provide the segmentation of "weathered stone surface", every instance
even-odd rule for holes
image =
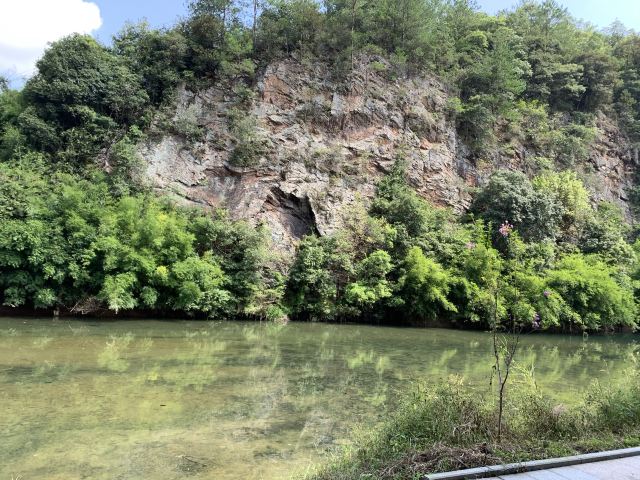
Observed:
[[[329,234],[340,227],[343,212],[356,202],[369,202],[375,193],[375,183],[389,170],[400,152],[407,160],[409,181],[419,194],[438,205],[462,211],[469,206],[471,188],[486,181],[490,173],[497,168],[522,168],[524,159],[535,154],[521,147],[508,157],[497,153],[488,161],[479,162],[472,159],[466,146],[460,141],[454,125],[446,119],[447,90],[434,78],[416,78],[390,81],[363,63],[346,83],[336,84],[322,65],[303,65],[293,59],[271,64],[257,82],[255,99],[247,114],[255,117],[258,134],[268,140],[269,150],[255,168],[237,168],[228,164],[233,146],[226,115],[237,103],[227,90],[213,88],[196,93],[182,89],[178,92],[175,119],[190,118],[206,130],[202,142],[191,143],[178,135],[167,134],[140,147],[147,166],[147,174],[154,187],[196,204],[227,207],[233,217],[269,226],[276,246],[284,250],[292,250],[297,239],[307,233]],[[626,143],[613,124],[603,116],[598,118],[599,134],[590,159],[596,179],[595,198],[617,201],[626,208],[627,191],[631,184],[630,170],[638,156],[625,147]]]

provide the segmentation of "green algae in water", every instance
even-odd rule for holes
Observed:
[[[321,459],[327,452],[347,442],[352,428],[375,424],[397,397],[415,381],[436,382],[454,374],[464,376],[471,388],[487,391],[492,364],[489,335],[477,332],[312,324],[271,325],[246,323],[130,321],[100,322],[0,319],[0,399],[3,408],[0,420],[0,473],[1,478],[94,479],[282,479]],[[569,402],[595,379],[614,383],[624,379],[624,371],[637,359],[638,345],[632,336],[580,338],[537,334],[524,337],[518,360],[524,370],[535,364],[536,384],[563,402]]]

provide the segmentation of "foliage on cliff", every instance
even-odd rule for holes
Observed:
[[[501,316],[539,317],[548,325],[594,329],[636,325],[636,283],[639,273],[633,234],[614,205],[594,202],[576,172],[588,170],[586,160],[597,132],[595,118],[602,113],[618,122],[632,144],[640,139],[640,36],[616,23],[604,32],[578,22],[554,1],[524,1],[517,7],[494,16],[480,12],[469,0],[276,0],[245,2],[234,0],[191,0],[188,16],[169,29],[155,30],[144,24],[126,26],[107,48],[88,36],[73,35],[52,44],[38,63],[38,72],[19,93],[0,80],[0,300],[7,306],[63,307],[82,311],[100,308],[123,312],[134,308],[187,311],[216,316],[243,313],[316,319],[394,318],[406,321],[437,319],[459,322],[486,322],[496,284],[504,283],[499,304]],[[234,150],[230,161],[238,167],[251,167],[269,149],[241,108],[252,102],[252,87],[262,68],[275,60],[292,57],[302,64],[325,63],[346,91],[356,62],[363,62],[392,81],[423,74],[436,75],[449,87],[448,116],[478,162],[518,144],[535,153],[526,173],[498,171],[476,195],[469,215],[460,217],[431,207],[406,184],[400,168],[381,183],[372,206],[349,212],[343,230],[331,236],[303,238],[287,279],[271,267],[265,235],[218,213],[194,212],[154,198],[145,184],[136,145],[155,133],[179,83],[196,89],[214,84],[230,90],[238,101],[228,112]],[[503,222],[511,222],[519,234],[515,253],[506,254],[496,230]],[[169,128],[191,141],[204,134],[186,113]]]
[[[149,122],[153,108],[168,100],[177,84],[184,81],[194,86],[216,83],[252,82],[258,69],[276,59],[292,55],[303,61],[328,60],[337,78],[347,79],[357,57],[367,56],[391,58],[391,79],[427,71],[441,76],[452,88],[451,112],[469,143],[480,152],[510,136],[521,136],[553,157],[568,163],[581,160],[581,150],[574,145],[588,142],[595,112],[602,111],[616,118],[635,141],[640,133],[640,91],[637,87],[640,63],[640,36],[617,23],[604,31],[577,23],[566,10],[553,1],[525,1],[515,8],[493,16],[481,12],[469,0],[352,0],[276,0],[247,2],[236,0],[190,0],[189,16],[170,29],[154,30],[143,24],[125,26],[108,48],[87,36],[73,35],[52,44],[38,64],[38,72],[20,93],[1,87],[0,122],[4,160],[22,148],[44,151],[51,160],[75,165],[95,162],[98,154],[127,133],[131,126],[145,127]]]

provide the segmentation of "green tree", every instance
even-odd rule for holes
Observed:
[[[492,119],[507,115],[514,106],[515,99],[526,89],[526,78],[530,72],[529,64],[521,58],[523,54],[519,39],[511,29],[504,27],[498,27],[496,31],[491,33],[488,37],[488,48],[477,61],[465,70],[460,81],[461,94],[463,101],[468,102],[467,108],[472,110],[468,113],[475,119],[473,109],[485,108],[490,112]],[[493,129],[493,123],[482,125],[475,125],[475,128]],[[467,129],[471,129],[473,125],[467,125]],[[465,116],[461,116],[464,122]]]
[[[202,257],[190,256],[185,259],[174,264],[171,270],[171,280],[177,292],[172,306],[179,310],[189,311],[193,310],[210,314],[208,315],[226,313],[232,301],[231,293],[224,288],[227,282],[227,278],[215,258],[212,252],[206,252]]]
[[[566,306],[563,316],[564,324],[574,325],[584,330],[610,329],[617,325],[636,326],[637,309],[632,290],[617,283],[615,279],[617,275],[614,268],[607,265],[593,256],[584,257],[577,255],[570,255],[560,260],[553,269],[548,272],[547,277],[548,286],[561,296]]]
[[[402,159],[399,159],[394,166],[393,171],[378,184],[376,197],[373,203],[371,211],[375,215],[386,220],[390,224],[401,230],[400,234],[412,238],[420,237],[427,232],[429,221],[429,209],[427,204],[421,199],[416,194],[407,184],[405,178],[405,169]]]
[[[298,50],[303,57],[316,53],[316,49],[324,29],[324,19],[318,4],[315,0],[268,0],[258,20],[256,54],[265,61],[275,58],[284,54],[288,55]]]
[[[363,312],[370,311],[372,307],[382,301],[391,297],[393,293],[393,286],[389,280],[388,277],[393,267],[391,256],[386,252],[381,250],[377,250],[362,260],[356,267],[356,275],[357,281],[348,284],[345,290],[345,301],[347,305],[353,308],[350,314],[361,315]]]
[[[6,88],[7,84],[5,82],[4,87],[0,84],[0,161],[9,159],[22,148],[26,146],[26,140],[23,133],[18,126],[18,120],[25,107],[23,97],[20,92]]]
[[[453,263],[454,273],[451,285],[451,299],[458,309],[458,317],[465,321],[478,322],[488,325],[494,314],[495,302],[494,296],[503,268],[504,262],[499,253],[492,245],[491,236],[481,221],[476,221],[472,228],[467,242],[464,248],[455,258]],[[498,315],[501,319],[504,314],[502,301],[499,306],[501,310]]]
[[[267,232],[262,228],[256,228],[250,225],[245,221],[232,221],[224,210],[218,210],[212,215],[204,215],[198,211],[191,212],[188,231],[195,235],[196,240],[194,246],[201,256],[210,250],[229,279],[226,287],[231,293],[234,300],[234,307],[236,312],[241,313],[250,302],[256,291],[262,287],[263,278],[262,271],[268,258]]]
[[[640,138],[640,36],[633,33],[619,39],[615,44],[613,50],[613,54],[620,64],[619,69],[620,81],[614,91],[614,103],[622,124],[629,135],[637,142]]]
[[[625,237],[629,232],[629,226],[625,221],[623,213],[618,206],[609,202],[600,202],[594,213],[587,218],[578,241],[578,246],[583,253],[590,254],[597,254],[611,262],[628,265],[632,262],[633,254],[630,247],[625,241]]]
[[[127,24],[113,39],[113,47],[116,54],[124,60],[130,70],[140,76],[143,86],[149,97],[152,104],[158,105],[169,96],[180,81],[186,69],[188,52],[188,44],[186,38],[178,29],[164,30],[150,29],[147,23]]]
[[[187,4],[190,16],[183,25],[184,34],[187,39],[190,52],[188,64],[190,69],[199,77],[223,76],[230,78],[253,74],[255,66],[249,56],[253,52],[252,33],[243,26],[239,15],[243,11],[239,2],[232,0],[192,0]]]
[[[584,185],[575,172],[567,171],[560,172],[545,172],[535,178],[532,183],[536,191],[548,198],[553,199],[554,203],[559,206],[559,212],[560,217],[559,226],[564,240],[575,242],[581,233],[585,223],[592,214],[592,210],[589,198],[589,194]]]
[[[331,267],[336,265],[331,253],[332,245],[325,247],[327,243],[333,244],[335,240],[326,238],[322,239],[314,236],[308,236],[299,245],[296,257],[289,274],[288,285],[288,302],[291,307],[292,313],[314,319],[330,319],[336,315],[337,285]]]
[[[141,85],[140,77],[129,70],[124,62],[89,37],[75,34],[53,43],[37,63],[38,73],[25,84],[23,95],[31,106],[18,118],[23,130],[34,146],[70,163],[84,163],[93,159],[108,144],[120,125],[134,124],[148,104],[148,97]]]
[[[525,240],[539,241],[548,238],[554,239],[556,235],[559,207],[554,198],[550,198],[545,194],[537,192],[526,176],[521,172],[501,170],[493,174],[486,185],[479,191],[473,201],[471,211],[484,219],[486,223],[496,227],[505,222],[511,223],[521,234]]]
[[[400,280],[400,290],[406,312],[422,319],[436,319],[439,315],[457,312],[457,308],[448,298],[451,286],[450,273],[433,260],[425,256],[419,247],[411,247],[408,252],[404,264],[405,273]]]
[[[520,58],[522,54],[519,39],[512,30],[505,27],[500,27],[488,36],[490,48],[480,54],[479,58],[461,73],[459,81],[462,103],[457,116],[457,126],[474,151],[481,152],[492,146],[495,142],[494,131],[499,120],[513,115],[515,100],[526,88],[526,77],[530,72],[528,63]]]
[[[580,82],[583,74],[583,67],[573,60],[580,52],[580,33],[568,11],[553,0],[538,1],[526,0],[506,16],[507,25],[521,36],[527,61],[531,65],[532,73],[525,93],[528,99],[536,99],[549,104],[552,109],[570,109],[584,93],[586,89]]]
[[[617,63],[610,51],[602,49],[598,51],[593,48],[576,57],[576,62],[582,65],[582,77],[580,83],[584,86],[585,90],[576,104],[576,108],[582,111],[593,112],[611,105],[614,87],[618,82],[618,68]]]
[[[43,159],[37,156],[30,155],[13,163],[0,163],[0,297],[3,305],[15,307],[31,304],[37,307],[47,307],[55,304],[56,299],[52,289],[59,281],[66,259],[60,250],[59,235],[49,227],[45,216],[47,205],[45,197],[50,188],[40,171],[45,169]]]

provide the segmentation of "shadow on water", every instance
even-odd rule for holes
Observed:
[[[292,324],[286,325],[208,322],[114,321],[106,323],[3,318],[0,322],[0,399],[4,408],[0,421],[0,471],[1,477],[123,479],[267,479],[284,478],[347,441],[354,425],[374,425],[399,395],[415,382],[436,382],[454,374],[463,376],[473,389],[488,390],[491,367],[490,337],[480,332],[386,328],[355,325]],[[613,383],[623,380],[625,369],[638,359],[639,346],[632,336],[581,338],[539,334],[526,336],[519,354],[519,368],[534,373],[537,384],[565,403],[596,379]]]

